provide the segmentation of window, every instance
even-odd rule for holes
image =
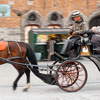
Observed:
[[[55,14],[53,14],[50,19],[52,21],[57,21],[58,20],[58,16]]]
[[[10,15],[10,6],[6,4],[0,4],[0,17],[9,17]]]
[[[14,0],[9,0],[9,5],[14,5]]]
[[[28,0],[27,3],[29,5],[33,5],[33,0]]]
[[[33,14],[29,15],[29,16],[28,20],[31,21],[35,21],[36,20],[36,16]]]

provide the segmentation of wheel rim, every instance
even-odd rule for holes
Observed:
[[[57,76],[57,82],[60,88],[61,88],[66,91],[72,92],[76,91],[80,89],[85,85],[87,78],[87,72],[85,68],[81,63],[74,61],[67,61],[69,62],[65,62],[60,66],[59,67],[56,74]]]

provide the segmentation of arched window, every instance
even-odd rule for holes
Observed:
[[[58,16],[55,14],[53,14],[50,19],[52,21],[57,21],[58,20]]]
[[[28,18],[29,21],[35,21],[36,19],[36,15],[34,14],[30,14]]]

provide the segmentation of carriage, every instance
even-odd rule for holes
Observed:
[[[87,78],[87,71],[85,67],[82,63],[78,61],[80,58],[84,58],[85,57],[89,59],[95,64],[99,71],[100,71],[100,58],[99,60],[100,55],[95,53],[96,50],[99,50],[95,48],[94,47],[91,43],[88,37],[89,36],[86,32],[84,35],[77,36],[81,38],[77,41],[76,42],[77,47],[76,54],[77,52],[76,57],[72,58],[68,58],[64,57],[61,55],[55,52],[54,51],[54,55],[58,58],[56,61],[54,61],[52,65],[39,65],[31,63],[31,65],[29,62],[32,58],[34,56],[30,55],[32,56],[30,60],[24,59],[25,61],[25,63],[13,61],[13,59],[20,59],[17,57],[10,57],[10,59],[6,59],[2,57],[0,57],[0,60],[4,62],[19,66],[23,68],[27,68],[27,69],[32,71],[32,72],[46,83],[49,84],[53,85],[57,85],[63,90],[69,92],[74,92],[80,90],[86,84]],[[46,30],[46,32],[51,31],[49,32],[54,32],[58,30],[52,29],[48,29],[50,30]],[[46,74],[40,73],[37,71],[45,71],[48,73]],[[35,30],[34,29],[35,33],[41,32],[41,30],[37,29],[39,30]],[[59,30],[60,32],[64,31],[67,32],[70,30],[68,29],[64,30]],[[13,87],[14,88],[16,88],[17,87],[15,81]],[[71,37],[71,35],[69,39],[73,38]],[[19,78],[15,79],[18,80],[18,79]],[[23,89],[26,90],[26,89],[27,88]]]

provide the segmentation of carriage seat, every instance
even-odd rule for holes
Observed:
[[[3,50],[7,48],[7,42],[5,41],[1,42],[0,43],[0,50]]]

